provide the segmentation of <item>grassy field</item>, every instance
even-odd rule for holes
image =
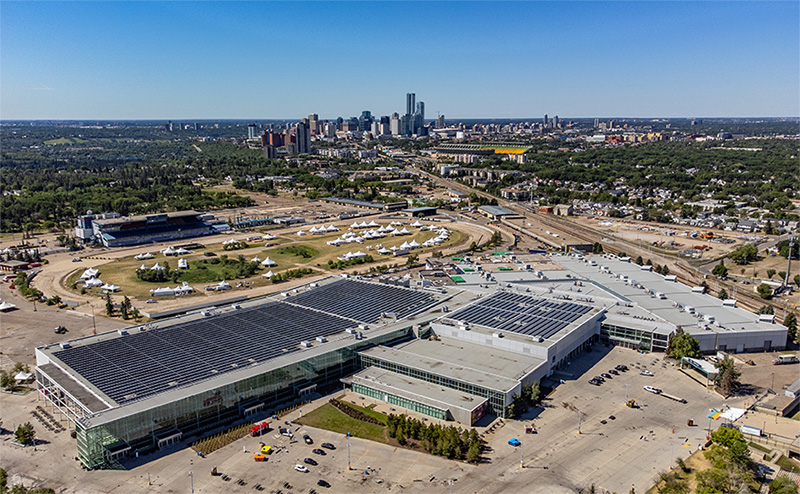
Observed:
[[[74,137],[72,138],[67,138],[61,137],[63,138],[48,140],[44,142],[47,145],[73,144],[79,144],[89,142],[86,140]]]
[[[250,247],[240,250],[224,251],[222,243],[210,244],[182,258],[186,259],[190,266],[190,270],[183,270],[178,280],[190,283],[196,292],[188,297],[202,297],[203,285],[223,280],[229,281],[233,285],[242,280],[234,275],[235,270],[221,263],[212,264],[212,259],[220,259],[225,256],[230,259],[237,259],[241,254],[247,263],[256,257],[263,260],[269,257],[278,264],[274,267],[259,267],[253,275],[246,278],[247,283],[255,287],[271,285],[271,281],[261,275],[270,271],[281,274],[289,270],[305,267],[324,272],[339,273],[340,270],[328,270],[327,260],[336,260],[348,252],[362,251],[374,257],[373,264],[362,264],[357,267],[359,272],[367,272],[370,265],[405,265],[406,256],[377,255],[378,244],[388,249],[413,239],[420,243],[434,237],[436,233],[409,228],[413,233],[409,235],[370,240],[363,243],[344,244],[338,247],[330,246],[326,242],[339,237],[344,231],[321,235],[283,235],[269,242],[277,245],[264,248],[265,241],[249,242]],[[166,257],[151,246],[142,246],[140,253],[151,252],[156,257],[146,260],[135,260],[133,255],[111,261],[96,261],[88,258],[66,280],[66,285],[71,288],[86,268],[93,267],[100,270],[99,278],[105,283],[111,283],[122,287],[118,295],[143,300],[150,298],[149,290],[167,286],[175,286],[177,282],[145,282],[137,278],[136,271],[142,264],[149,268],[157,262],[162,265],[168,262],[170,269],[176,269],[179,257]],[[453,230],[448,241],[440,246],[414,250],[414,255],[465,244],[469,237],[464,233]],[[203,252],[215,252],[217,257],[205,257]],[[238,234],[230,237],[243,240],[246,234]],[[100,295],[99,287],[87,291]]]
[[[387,429],[384,427],[360,421],[347,416],[328,403],[307,414],[296,420],[298,423],[309,426],[328,430],[345,434],[349,433],[353,436],[387,444]],[[358,408],[367,413],[367,409],[363,409],[359,406]],[[371,415],[378,412],[369,411]],[[385,422],[385,415],[383,419]]]

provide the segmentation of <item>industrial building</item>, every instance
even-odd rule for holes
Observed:
[[[471,426],[487,415],[506,417],[508,407],[525,384],[543,381],[598,341],[662,353],[679,326],[697,338],[703,352],[741,352],[780,349],[786,345],[787,328],[736,307],[734,301],[721,301],[623,258],[606,256],[498,254],[482,258],[454,258],[445,268],[459,284],[443,284],[440,278],[404,279],[402,285],[387,277],[377,282],[337,276],[274,296],[221,308],[207,308],[169,320],[38,348],[36,375],[40,396],[49,400],[52,408],[74,420],[78,441],[78,458],[89,468],[114,466],[120,458],[199,438],[211,431],[308,396],[345,385],[360,393],[418,413]]]

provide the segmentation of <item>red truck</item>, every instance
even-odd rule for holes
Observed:
[[[267,421],[261,422],[263,423],[253,425],[250,430],[250,436],[253,437],[261,436],[269,430],[269,424]]]

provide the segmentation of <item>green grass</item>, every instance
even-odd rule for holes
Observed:
[[[766,453],[769,453],[770,451],[769,449],[759,444],[750,441],[749,446],[752,450],[753,449]]]
[[[344,434],[350,433],[353,436],[382,443],[387,443],[386,428],[351,418],[338,410],[330,404],[327,403],[295,421],[306,426],[314,427]],[[359,408],[367,414],[367,409]]]
[[[89,142],[87,140],[73,137],[74,138],[67,138],[61,137],[63,138],[48,140],[44,142],[47,145],[71,144],[77,144]]]
[[[798,462],[785,456],[781,456],[775,463],[780,466],[783,470],[787,471],[791,471],[800,472],[800,462]]]

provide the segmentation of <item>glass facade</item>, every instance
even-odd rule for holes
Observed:
[[[442,420],[452,420],[447,410],[445,410],[391,394],[386,393],[354,382],[351,387],[353,391],[400,407],[429,416]]]
[[[267,410],[274,409],[277,405],[297,399],[302,391],[314,385],[322,387],[338,383],[339,379],[356,371],[358,366],[357,351],[369,346],[402,340],[412,337],[412,328],[408,327],[366,340],[355,340],[353,345],[310,358],[251,377],[223,385],[213,391],[191,396],[122,417],[117,420],[95,426],[90,425],[91,418],[76,421],[76,427],[79,459],[89,468],[102,468],[114,465],[110,452],[130,446],[130,453],[139,452],[145,454],[156,449],[158,445],[157,439],[179,434],[182,440],[194,441],[201,438],[210,430],[235,422],[245,416],[245,411],[263,402]]]
[[[621,346],[638,350],[649,351],[653,351],[653,333],[649,331],[640,330],[602,323],[600,335],[602,342]]]
[[[361,354],[360,357],[362,367],[375,366],[379,368],[425,381],[488,399],[493,412],[497,415],[506,418],[506,412],[507,406],[511,403],[506,403],[506,393],[503,391],[495,390],[426,371],[386,361],[370,356]]]

